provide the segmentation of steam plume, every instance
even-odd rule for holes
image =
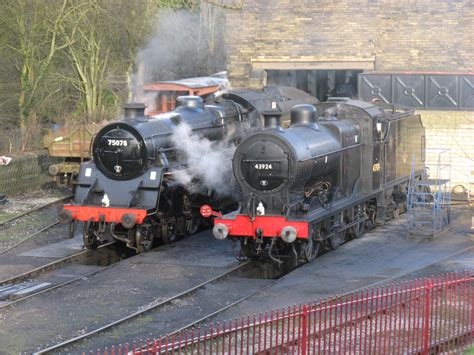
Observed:
[[[188,169],[182,170],[175,174],[176,180],[192,192],[200,192],[205,193],[210,190],[222,195],[227,195],[232,193],[232,181],[233,177],[231,160],[236,147],[232,144],[226,141],[211,141],[192,132],[191,127],[185,123],[181,123],[172,135],[172,140],[178,151],[185,158]],[[196,179],[200,181],[199,185],[194,184]]]
[[[156,20],[155,28],[143,48],[139,50],[135,61],[136,71],[131,77],[130,89],[134,98],[138,93],[138,89],[145,83],[168,80],[174,80],[207,75],[225,69],[224,35],[218,31],[209,33],[209,25],[217,26],[216,19],[206,23],[200,14],[182,10],[178,11],[166,10],[161,10]],[[209,36],[215,36],[216,46],[217,50],[210,51],[209,45],[210,41]],[[223,20],[219,16],[218,21]]]

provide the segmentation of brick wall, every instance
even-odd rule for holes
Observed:
[[[236,10],[226,10],[226,29],[227,36],[228,74],[233,87],[262,87],[265,82],[265,69],[358,69],[384,71],[425,71],[474,72],[474,1],[469,0],[245,0],[243,8]],[[426,130],[428,148],[451,148],[451,174],[452,184],[468,185],[471,172],[474,168],[474,112],[420,111]],[[432,156],[428,156],[433,171],[435,167]]]
[[[325,63],[340,62],[338,69],[344,69],[344,61],[354,65],[353,61],[372,62],[374,70],[381,71],[419,70],[440,71],[474,71],[474,2],[470,0],[336,0],[245,0],[243,8],[236,10],[226,10],[226,27],[229,77],[234,87],[261,87],[264,82],[265,63],[280,63],[282,69],[303,68],[306,63],[321,63],[323,70]]]
[[[451,166],[451,187],[458,185],[462,185],[474,192],[474,175],[470,175],[474,172],[474,112],[438,111],[418,111],[421,115],[426,131],[427,161],[431,176],[435,177],[438,156],[440,151],[445,150],[450,150],[450,159],[448,159],[448,155],[444,154],[443,163],[449,163]],[[441,178],[448,178],[448,170],[444,169]]]

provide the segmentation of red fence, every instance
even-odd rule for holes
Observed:
[[[474,279],[467,273],[456,273],[361,291],[312,304],[295,306],[251,316],[207,327],[203,329],[199,328],[175,335],[163,337],[139,346],[134,344],[130,350],[135,354],[296,354],[358,353],[381,354],[418,353],[422,354],[446,352],[462,349],[473,343],[474,319],[474,295],[473,291]],[[108,353],[127,353],[129,349],[128,345],[124,347],[111,348]]]

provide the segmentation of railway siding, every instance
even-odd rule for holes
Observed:
[[[122,343],[140,334],[145,337],[153,334],[157,336],[180,328],[189,320],[196,320],[222,305],[231,304],[238,298],[250,295],[248,299],[213,317],[207,318],[205,322],[227,320],[296,303],[319,299],[351,291],[377,283],[393,282],[397,276],[418,272],[414,277],[453,270],[444,267],[451,262],[454,268],[467,264],[465,253],[472,255],[472,251],[461,252],[473,246],[467,210],[458,207],[455,211],[451,229],[432,241],[406,238],[405,216],[344,245],[337,250],[326,254],[277,281],[259,280],[244,280],[233,277],[209,286],[175,302],[155,313],[142,316],[138,322],[113,330],[104,338],[93,338],[72,350]],[[14,307],[0,310],[0,318],[4,325],[0,331],[0,342],[8,352],[32,351],[50,346],[90,331],[135,312],[150,304],[157,303],[223,273],[238,265],[232,255],[229,243],[216,243],[210,233],[206,231],[176,243],[156,249],[149,253],[136,256],[111,266],[107,270],[72,284],[22,302]],[[141,328],[128,336],[123,333],[135,328]],[[184,313],[188,318],[179,319]]]
[[[290,304],[302,304],[328,297],[347,293],[360,288],[364,288],[375,283],[384,284],[460,270],[464,268],[474,271],[474,265],[471,258],[474,253],[474,235],[470,233],[470,209],[456,207],[453,212],[453,219],[450,229],[439,235],[435,240],[421,239],[406,239],[406,215],[377,228],[373,231],[364,235],[359,239],[350,241],[336,250],[319,257],[311,264],[304,265],[281,279],[272,287],[213,319],[213,321],[223,321],[246,315],[284,307]]]
[[[24,301],[14,307],[0,310],[0,318],[4,325],[0,331],[0,342],[4,350],[10,353],[35,350],[39,347],[44,348],[62,341],[85,333],[137,311],[143,306],[162,301],[235,267],[238,263],[233,257],[226,243],[219,247],[213,237],[206,232],[192,236],[175,244],[160,248],[148,253],[130,258],[112,266],[104,271],[74,283]],[[20,336],[28,333],[28,337]]]

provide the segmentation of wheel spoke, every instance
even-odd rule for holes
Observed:
[[[153,247],[154,238],[153,233],[152,226],[148,226],[141,228],[137,228],[135,235],[136,240],[136,244],[138,253],[143,253],[148,251],[152,249]]]
[[[185,219],[184,224],[184,235],[187,236],[191,235],[197,232],[198,229],[200,224],[200,219],[201,218],[192,216]]]
[[[330,249],[335,250],[344,242],[345,238],[345,233],[343,232],[335,232],[329,239],[329,245]]]
[[[320,248],[320,243],[316,241],[315,241],[311,238],[309,238],[304,250],[304,256],[305,260],[309,263],[313,261],[317,256]]]
[[[177,226],[176,221],[171,221],[167,223],[162,225],[161,229],[161,233],[162,239],[164,244],[169,244],[175,242],[177,239]]]

